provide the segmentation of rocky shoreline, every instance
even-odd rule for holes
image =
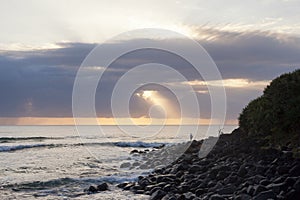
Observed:
[[[222,200],[226,199],[245,200],[252,199],[256,200],[277,199],[297,200],[300,196],[300,158],[293,158],[293,153],[289,151],[288,147],[284,147],[280,150],[268,147],[263,147],[263,141],[251,138],[244,137],[234,132],[231,134],[224,134],[220,136],[217,143],[209,154],[204,158],[199,157],[199,150],[204,141],[192,141],[189,145],[188,149],[174,162],[164,167],[160,166],[155,169],[152,173],[145,177],[139,177],[138,182],[124,183],[117,185],[124,190],[129,190],[135,193],[149,195],[152,200],[195,199]],[[160,150],[166,152],[168,147],[165,147]],[[162,155],[161,160],[165,160]]]

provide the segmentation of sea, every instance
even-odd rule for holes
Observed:
[[[131,163],[140,159],[139,157],[129,153],[133,150],[144,151],[152,151],[164,145],[174,145],[185,142],[190,140],[191,133],[193,138],[199,140],[211,136],[218,135],[220,131],[228,134],[238,126],[226,126],[222,127],[218,126],[185,126],[183,130],[178,126],[166,126],[162,127],[150,126],[141,127],[131,126],[79,126],[0,126],[0,199],[148,199],[149,196],[131,193],[130,191],[124,191],[116,187],[117,183],[136,181],[139,176],[149,174],[153,169],[146,169],[119,167],[124,163]],[[97,185],[104,182],[109,183],[109,190],[93,194],[86,192],[87,188],[92,185]]]

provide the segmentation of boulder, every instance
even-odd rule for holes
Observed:
[[[132,165],[128,162],[124,162],[126,163],[122,163],[120,166],[120,168],[128,168]]]
[[[107,183],[103,183],[99,185],[98,184],[97,189],[99,191],[104,191],[108,189],[108,184]]]
[[[212,195],[209,199],[210,200],[225,200],[225,198],[218,194],[216,194]]]
[[[294,167],[289,170],[289,175],[292,176],[300,176],[300,165],[295,165]]]
[[[97,192],[97,188],[95,186],[91,186],[88,188],[88,192],[94,193]]]
[[[163,191],[159,189],[157,190],[151,195],[150,199],[153,200],[161,200],[166,194],[167,193]]]
[[[254,197],[253,196],[253,200],[261,200],[274,199],[276,198],[276,194],[271,190],[267,190],[269,191],[265,191],[260,193]]]

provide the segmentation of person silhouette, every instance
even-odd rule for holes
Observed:
[[[193,137],[192,133],[190,133],[190,139],[192,142]]]

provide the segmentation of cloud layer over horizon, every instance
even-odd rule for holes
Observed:
[[[76,43],[58,43],[59,48],[21,51],[0,50],[0,92],[1,96],[0,117],[72,117],[72,95],[73,83],[78,69],[81,63],[88,54],[96,45],[91,43]],[[268,82],[283,73],[290,72],[300,67],[300,38],[293,36],[260,31],[236,32],[225,31],[216,29],[199,27],[196,32],[201,36],[209,35],[209,37],[199,37],[199,43],[205,48],[217,65],[224,80],[227,94],[227,120],[235,120],[242,108],[251,100],[262,94],[262,90]],[[170,54],[155,50],[142,50],[124,55],[113,63],[100,84],[96,96],[96,109],[99,117],[112,117],[110,106],[110,98],[114,85],[123,73],[137,65],[154,62],[168,65],[179,71],[190,81],[195,89],[199,91],[198,98],[203,107],[202,112],[204,118],[209,118],[211,110],[204,105],[209,104],[209,95],[201,85],[202,80],[194,71],[188,63],[175,58]],[[133,104],[131,112],[134,117],[143,117],[150,106],[140,98],[132,98]],[[170,38],[161,40],[151,39],[155,42],[164,43],[178,47],[186,43]],[[136,40],[128,40],[112,45],[127,46],[140,41]],[[167,90],[156,86],[151,86],[166,96],[171,98]],[[100,65],[87,70],[102,70]]]

